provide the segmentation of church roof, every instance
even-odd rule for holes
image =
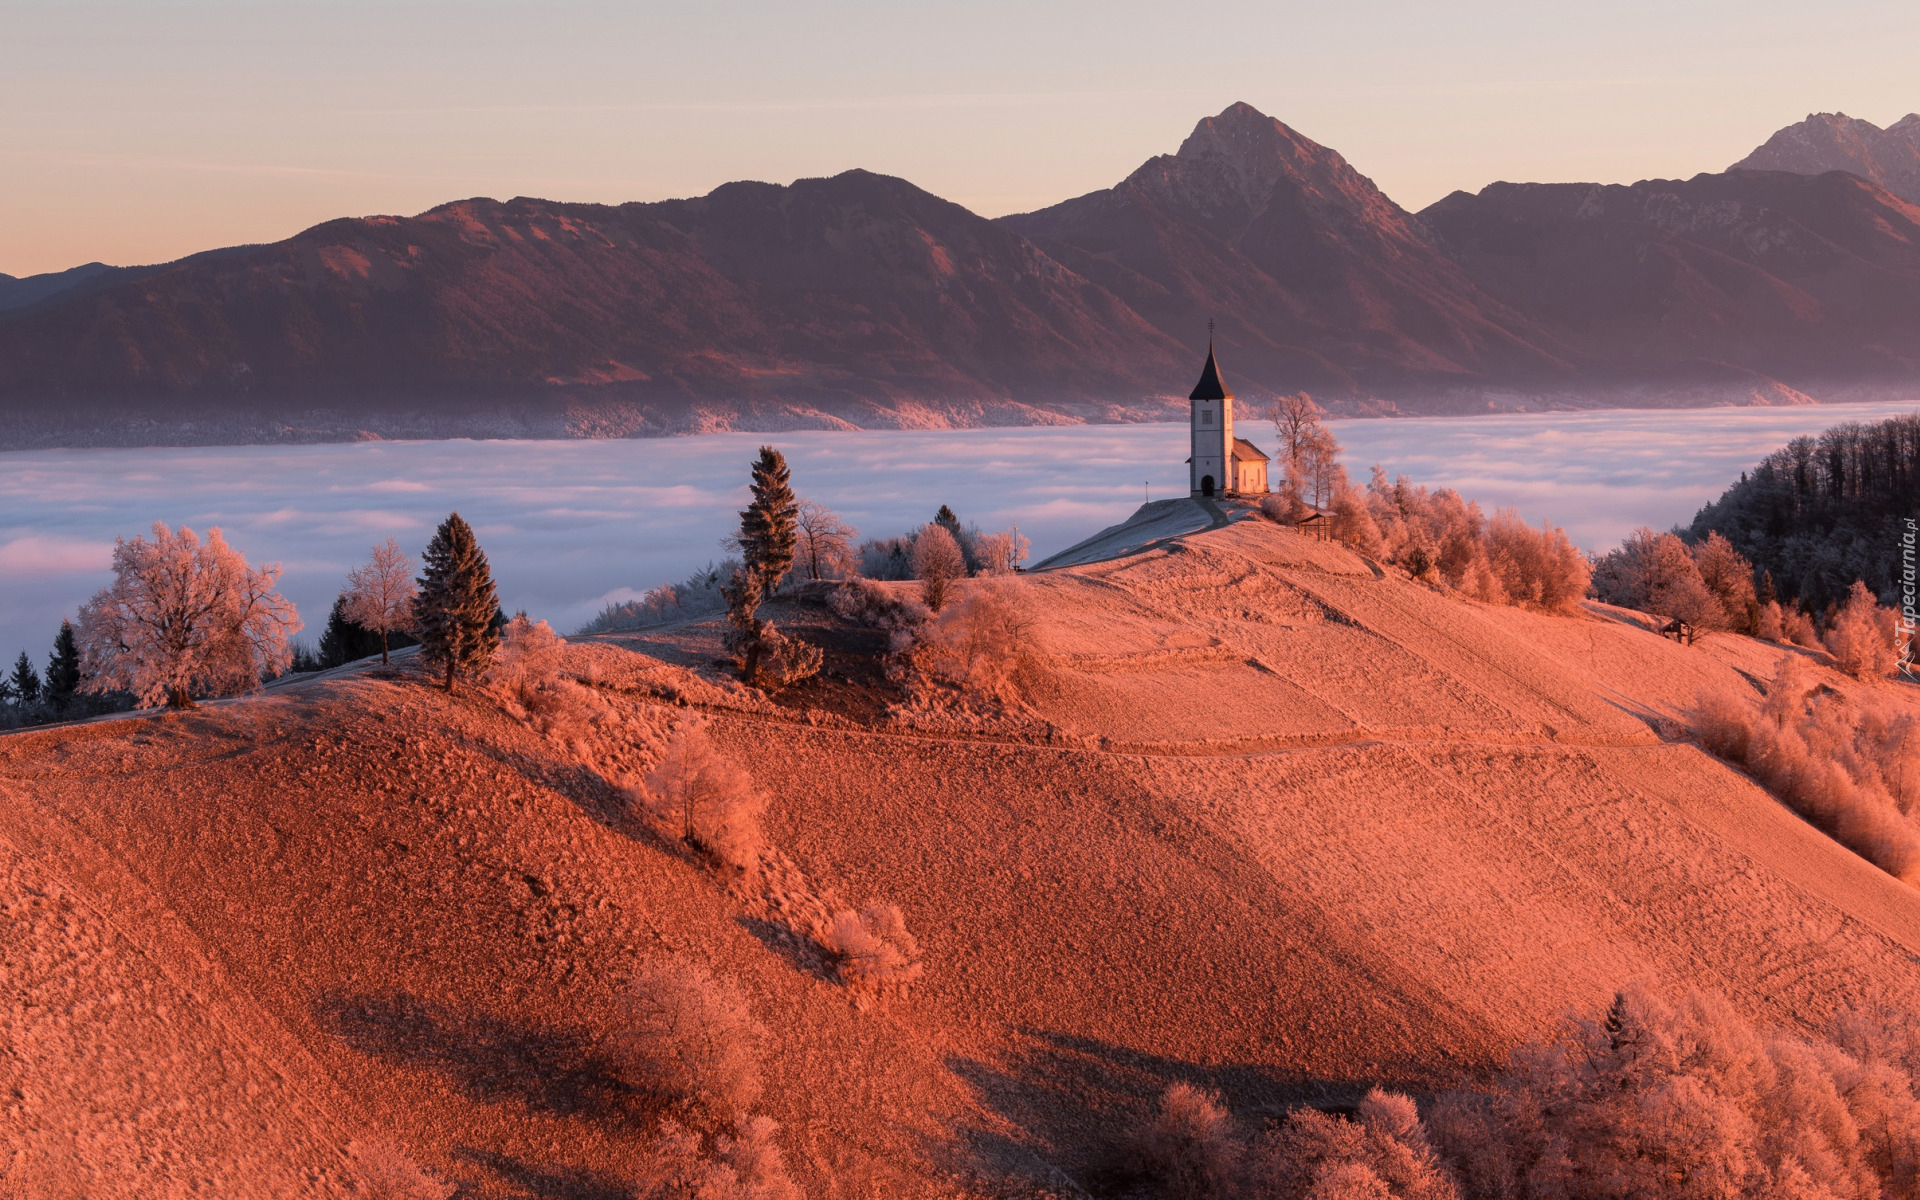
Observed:
[[[1266,462],[1270,461],[1269,457],[1250,442],[1241,438],[1235,438],[1233,447],[1232,456],[1235,461],[1253,461]]]
[[[1207,361],[1200,380],[1190,395],[1190,400],[1216,400],[1231,399],[1233,395],[1225,386],[1221,378],[1210,339]]]

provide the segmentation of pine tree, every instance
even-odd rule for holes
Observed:
[[[10,679],[17,702],[24,706],[30,706],[38,701],[41,688],[41,681],[27,653],[23,650],[19,655]]]
[[[790,571],[796,555],[798,504],[789,483],[790,473],[784,456],[771,446],[761,446],[758,460],[753,464],[751,487],[753,501],[741,514],[739,540],[745,569],[757,576],[761,596],[772,594]]]
[[[74,629],[69,621],[63,620],[49,659],[44,684],[44,695],[49,706],[58,714],[65,715],[74,704],[81,679],[79,651]]]
[[[439,527],[425,552],[416,613],[422,658],[432,667],[445,669],[445,689],[451,692],[458,674],[482,672],[489,664],[500,637],[494,621],[500,611],[487,560],[468,524],[455,512]]]

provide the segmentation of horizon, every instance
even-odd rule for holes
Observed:
[[[1756,10],[1709,4],[1549,16],[1494,2],[1443,15],[1398,2],[1388,12],[1291,14],[1233,2],[1209,14],[1210,41],[1188,19],[1134,5],[1121,11],[1067,2],[1038,8],[838,4],[798,14],[753,2],[721,6],[652,5],[637,13],[569,3],[531,24],[510,4],[403,4],[380,8],[300,3],[137,2],[0,5],[1,91],[12,132],[0,155],[16,185],[0,203],[0,273],[23,277],[96,262],[144,266],[219,247],[276,241],[340,216],[417,213],[460,198],[534,196],[574,203],[621,203],[703,195],[728,181],[820,178],[857,168],[895,176],[988,217],[1035,209],[1113,185],[1152,156],[1173,152],[1198,121],[1241,99],[1339,153],[1407,210],[1496,181],[1621,183],[1723,170],[1781,128],[1815,112],[1842,112],[1884,126],[1920,106],[1909,80],[1920,15],[1887,3],[1857,3],[1810,32],[1780,3]]]

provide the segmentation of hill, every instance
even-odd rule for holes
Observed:
[[[338,1195],[346,1141],[389,1138],[478,1197],[625,1197],[657,1136],[658,1113],[618,1073],[619,994],[638,963],[692,960],[738,981],[775,1042],[764,1105],[810,1197],[1122,1195],[1114,1147],[1168,1081],[1214,1085],[1249,1118],[1299,1102],[1347,1103],[1376,1080],[1419,1092],[1486,1077],[1516,1043],[1551,1032],[1569,1005],[1591,1012],[1629,979],[1721,990],[1750,1019],[1817,1028],[1841,1005],[1920,1003],[1920,894],[1848,854],[1686,738],[1683,712],[1703,684],[1748,691],[1790,650],[1722,634],[1685,648],[1602,606],[1560,617],[1454,601],[1332,546],[1256,520],[1165,539],[1143,553],[1025,576],[1009,584],[1035,624],[1014,710],[901,706],[875,661],[885,642],[802,594],[776,616],[828,648],[827,674],[771,701],[720,678],[713,621],[571,643],[563,669],[592,686],[592,734],[544,735],[493,692],[437,693],[408,669],[357,666],[184,714],[109,720],[0,736],[0,854],[13,928],[0,978],[10,1183],[41,1165],[86,1196]],[[772,798],[768,875],[729,883],[622,817],[612,783],[658,759],[670,728],[694,715]],[[876,898],[898,902],[925,950],[926,978],[905,996],[860,1010],[793,930],[806,910]],[[1859,698],[1868,687],[1821,670],[1833,694]],[[1871,688],[1911,712],[1905,688]]]
[[[1780,130],[1729,170],[1786,171],[1810,176],[1840,170],[1859,176],[1912,203],[1920,204],[1920,113],[1910,113],[1885,129],[1842,113],[1818,113]]]

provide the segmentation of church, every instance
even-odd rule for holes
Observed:
[[[1268,492],[1268,457],[1250,442],[1234,436],[1233,395],[1222,382],[1210,336],[1207,360],[1200,379],[1190,396],[1190,495],[1198,499],[1225,496],[1263,495]]]

